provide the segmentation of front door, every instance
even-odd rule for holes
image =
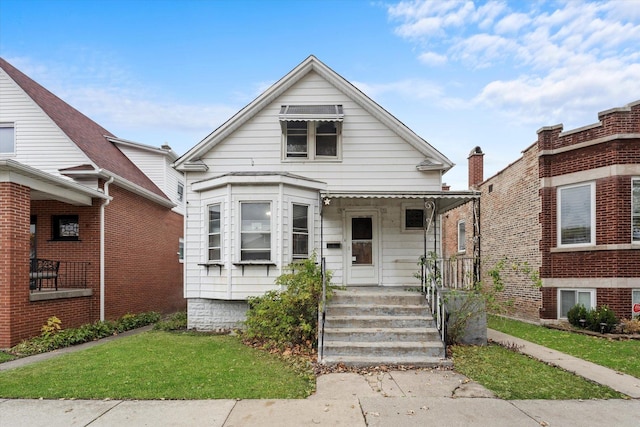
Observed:
[[[347,285],[378,285],[378,271],[379,267],[378,256],[378,217],[376,212],[352,212],[347,214],[346,218],[347,246],[347,255],[345,260]]]

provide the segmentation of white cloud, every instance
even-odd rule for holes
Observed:
[[[389,8],[390,17],[400,21],[396,33],[421,48],[428,41],[429,50],[416,54],[422,63],[432,65],[440,58],[446,58],[449,69],[457,65],[473,70],[483,69],[482,73],[474,73],[476,80],[477,93],[469,92],[467,97],[476,108],[490,108],[515,120],[528,123],[550,123],[583,119],[592,120],[597,111],[625,104],[640,98],[640,16],[640,8],[635,1],[589,1],[550,2],[542,1],[521,3],[493,1],[477,6],[469,2],[402,1],[396,9]],[[445,89],[451,85],[442,84],[438,99],[443,101],[451,98]]]
[[[531,22],[530,16],[522,13],[513,13],[502,18],[495,26],[495,31],[500,34],[509,33],[516,33]]]
[[[447,61],[447,56],[443,55],[433,52],[425,52],[419,55],[419,60],[423,63],[427,65],[439,66],[445,64]]]

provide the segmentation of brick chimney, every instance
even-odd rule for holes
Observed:
[[[484,154],[479,146],[476,146],[470,153],[468,159],[468,184],[470,189],[475,189],[479,184],[483,182],[483,158]]]

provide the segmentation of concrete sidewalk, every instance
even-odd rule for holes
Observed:
[[[317,392],[305,400],[209,400],[187,401],[59,400],[0,400],[0,427],[15,426],[33,427],[80,426],[215,426],[228,427],[251,426],[279,427],[316,426],[419,426],[432,425],[455,426],[590,426],[613,425],[621,427],[640,425],[640,400],[505,401],[495,398],[490,391],[454,371],[432,370],[391,371],[365,376],[352,373],[324,374],[317,379]],[[525,353],[611,387],[630,396],[639,396],[640,380],[616,372],[489,329],[489,338],[519,346]]]
[[[505,344],[516,345],[521,352],[539,360],[546,362],[587,379],[609,387],[632,398],[636,399],[640,398],[640,379],[616,371],[539,345],[494,330],[488,329],[487,334],[488,339],[498,343]],[[640,418],[637,424],[640,425]]]
[[[577,427],[611,425],[619,427],[638,426],[640,418],[640,400],[546,401],[506,401],[495,398],[484,388],[454,371],[395,371],[378,375],[364,376],[352,373],[342,373],[319,376],[316,394],[304,400],[242,400],[146,401],[26,400],[0,400],[0,426],[48,427],[67,426],[214,426],[226,427],[255,426],[275,427],[324,426],[370,427],[375,426],[420,426],[431,425],[454,426],[560,426]]]

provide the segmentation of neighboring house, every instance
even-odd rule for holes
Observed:
[[[176,157],[169,149],[155,149],[119,139],[28,77],[4,60],[0,60],[0,348],[14,345],[22,339],[39,334],[41,326],[52,316],[60,317],[63,327],[71,327],[101,319],[113,319],[125,314],[152,310],[170,312],[183,309],[182,268],[178,255],[183,229],[183,218],[178,198],[179,177],[170,168],[162,167]],[[157,168],[156,175],[142,173],[155,164]]]
[[[503,273],[506,285],[505,298],[515,301],[514,315],[523,318],[549,320],[565,319],[570,308],[579,302],[590,308],[605,305],[614,309],[619,318],[640,314],[640,100],[622,107],[600,112],[598,123],[563,132],[562,125],[544,127],[538,131],[538,140],[524,151],[522,157],[489,179],[482,180],[482,152],[477,146],[469,156],[470,187],[482,191],[480,215],[481,236],[480,243],[483,265],[483,280],[490,281],[487,273],[503,256],[522,266],[525,261],[541,276],[542,289],[535,288],[525,273],[514,272],[509,262]],[[458,234],[457,224],[470,221],[470,207],[463,206],[451,212],[446,220],[444,234],[452,237]],[[444,253],[448,256],[459,253],[450,246]]]
[[[451,161],[347,81],[312,55],[176,161],[175,167],[186,175],[185,288],[190,328],[209,329],[235,327],[244,319],[247,299],[275,288],[274,281],[292,261],[308,258],[313,252],[325,259],[335,284],[349,286],[420,286],[418,260],[427,252],[441,251],[438,214],[477,196],[475,192],[442,192],[442,175],[453,166]]]

